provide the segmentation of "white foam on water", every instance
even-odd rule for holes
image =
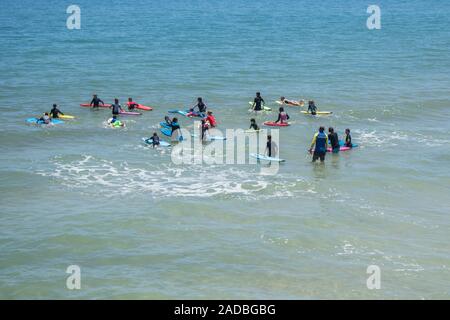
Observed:
[[[117,194],[131,196],[137,192],[141,194],[145,193],[155,197],[194,197],[231,196],[258,199],[277,197],[293,197],[294,193],[288,189],[301,187],[305,193],[304,186],[307,190],[311,187],[302,180],[286,182],[284,178],[266,177],[258,174],[259,166],[252,167],[248,165],[231,166],[219,165],[206,166],[201,165],[179,166],[169,163],[154,165],[149,164],[144,168],[133,167],[125,161],[112,161],[95,158],[89,155],[83,155],[80,160],[68,161],[56,156],[51,162],[55,165],[53,170],[37,171],[38,175],[54,178],[67,187],[73,189],[90,189],[94,187],[101,193],[111,197]]]

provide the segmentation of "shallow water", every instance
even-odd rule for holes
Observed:
[[[82,19],[81,30],[66,30],[65,4],[50,0],[44,5],[29,0],[17,2],[7,0],[0,13],[0,107],[7,122],[1,126],[0,181],[0,297],[8,299],[27,298],[278,298],[427,298],[450,298],[449,245],[450,137],[450,55],[448,3],[437,1],[381,1],[382,30],[370,31],[366,28],[366,2],[302,1],[189,1],[78,1]],[[169,109],[183,109],[202,95],[218,118],[221,128],[249,128],[248,102],[258,90],[273,108],[280,94],[293,99],[314,98],[320,109],[334,111],[331,117],[310,118],[299,113],[298,108],[287,108],[293,124],[280,130],[280,157],[286,159],[275,176],[259,174],[264,164],[224,165],[177,165],[172,162],[170,149],[153,150],[140,141],[154,132]],[[325,165],[312,165],[307,151],[312,136],[320,125],[335,127],[341,137],[345,128],[351,128],[353,139],[361,147],[337,156],[328,156]],[[124,119],[127,128],[114,131],[103,124],[110,114],[107,110],[93,111],[78,106],[95,92],[108,103],[116,96],[123,102],[128,96],[156,108],[140,117]],[[78,119],[48,128],[26,125],[24,120],[48,110],[53,102]],[[82,289],[71,291],[66,288],[66,267],[75,263],[82,269]],[[378,265],[381,270],[381,290],[367,290],[367,266]],[[275,112],[257,116],[257,123],[276,119]],[[184,128],[193,129],[193,120],[179,117]]]

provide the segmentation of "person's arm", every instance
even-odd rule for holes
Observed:
[[[99,98],[99,102],[104,106],[104,102],[100,99]]]
[[[280,122],[281,120],[281,113],[279,113],[278,118],[275,122],[276,123]]]
[[[94,99],[92,99],[89,106],[92,106],[94,102]]]
[[[263,98],[261,98],[262,106],[265,106],[265,102]]]
[[[62,113],[59,109],[57,110],[59,114],[64,115],[63,111]]]
[[[254,110],[256,105],[256,98],[255,98],[252,105],[251,109]]]
[[[329,139],[328,135],[326,135],[325,144],[326,149],[328,149],[329,145],[329,141],[328,143]]]
[[[124,110],[122,108],[120,104],[119,105],[119,110],[123,112]]]
[[[287,118],[288,121],[290,118],[288,114],[286,114]]]

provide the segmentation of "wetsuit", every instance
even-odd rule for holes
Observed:
[[[259,130],[259,128],[257,124],[255,123],[251,123],[249,130],[250,129]]]
[[[160,140],[159,136],[153,136],[148,140],[151,140],[153,147],[160,145]]]
[[[317,106],[316,108],[315,104],[309,104],[308,106],[308,110],[306,110],[312,114],[312,115],[316,115],[317,110]]]
[[[129,102],[127,103],[128,107],[128,111],[129,109],[130,111],[135,109],[138,105],[137,103],[133,102]]]
[[[206,111],[207,108],[205,103],[201,102],[198,102],[200,103],[196,103],[198,104],[194,106],[191,110],[192,113],[197,114],[194,112],[195,108],[198,108],[198,114],[196,115],[199,115],[203,117],[203,115]]]
[[[315,162],[318,158],[322,163],[325,159],[325,155],[327,151],[328,143],[328,136],[323,132],[319,132],[314,135],[311,145],[311,149],[314,144],[315,147],[312,161]]]
[[[208,127],[206,123],[205,123],[201,125],[202,134],[201,135],[201,140],[204,140],[205,134],[208,129]]]
[[[278,116],[278,118],[276,122],[278,123],[278,122],[282,123],[286,123],[289,118],[290,118],[288,114],[284,112],[280,112]]]
[[[177,130],[181,128],[180,127],[178,123],[176,122],[172,122],[169,124],[171,128],[171,134]]]
[[[267,143],[266,148],[268,151],[268,157],[271,157],[272,155],[272,144],[271,140],[268,140]]]
[[[112,107],[112,114],[115,115],[119,115],[119,114],[122,109],[120,104],[112,104],[111,109]]]
[[[254,110],[257,111],[261,111],[262,109],[262,104],[264,103],[265,105],[265,102],[263,98],[261,97],[255,97],[254,101],[255,105]]]
[[[102,100],[97,97],[98,98],[93,98],[90,103],[90,105],[94,107],[94,108],[98,108],[100,106],[100,102],[103,106],[104,102]]]
[[[51,117],[54,118],[58,118],[59,116],[59,114],[64,115],[64,113],[63,113],[57,108],[52,108],[50,112]]]
[[[346,134],[345,139],[345,146],[348,147],[352,148],[353,147],[352,144],[352,139],[350,134]]]
[[[335,132],[328,134],[329,139],[333,154],[334,153],[339,153],[340,149],[340,146],[338,136],[336,132]]]

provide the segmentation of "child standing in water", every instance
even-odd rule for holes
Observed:
[[[266,145],[265,154],[266,155],[269,157],[277,157],[278,151],[278,147],[276,143],[272,141],[272,136],[270,135],[267,136],[267,141]]]
[[[347,128],[345,131],[345,138],[344,142],[345,146],[351,148],[353,147],[352,142],[351,134],[350,133],[350,129]]]
[[[260,92],[256,92],[256,97],[254,99],[252,106],[252,110],[255,111],[261,111],[264,105],[265,105],[265,101],[264,100],[261,96]]]

